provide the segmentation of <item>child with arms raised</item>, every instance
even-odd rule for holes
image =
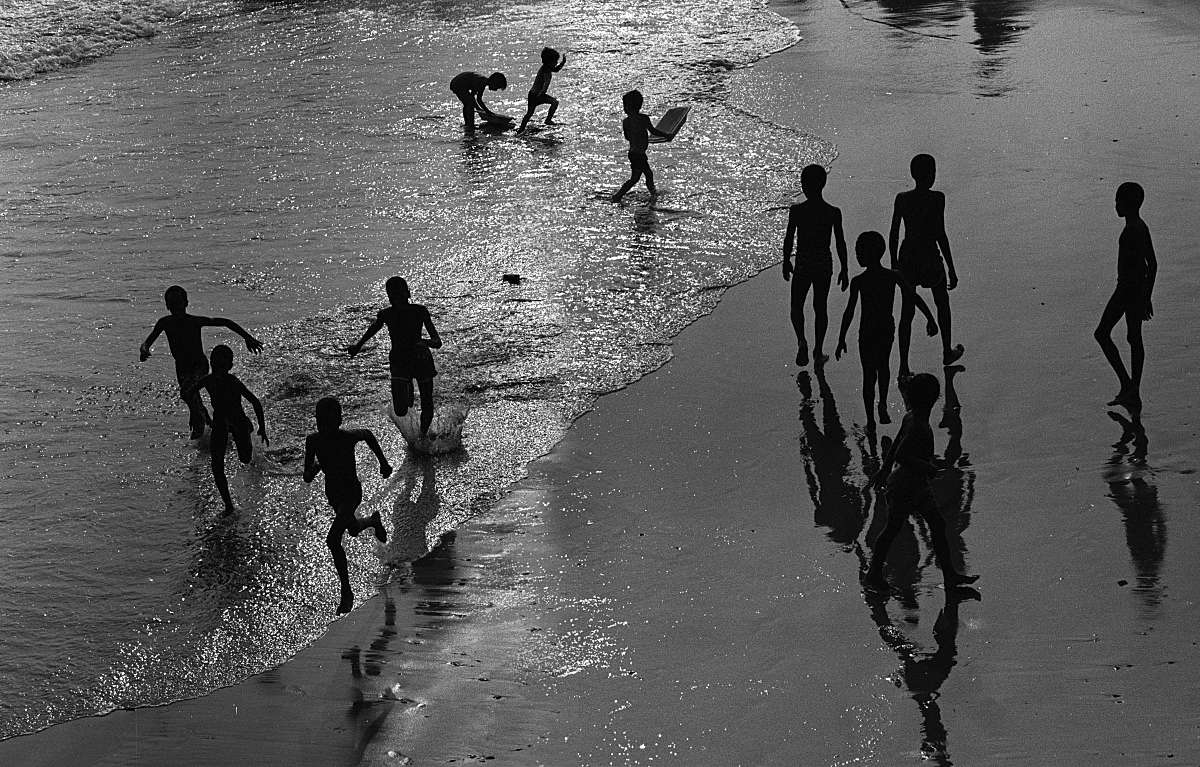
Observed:
[[[545,120],[545,124],[550,125],[554,124],[553,119],[559,104],[558,100],[547,93],[554,73],[561,71],[566,61],[566,55],[560,56],[556,50],[546,46],[541,53],[541,64],[529,93],[527,111],[518,129],[518,133],[523,132],[537,107],[542,104],[550,104]]]

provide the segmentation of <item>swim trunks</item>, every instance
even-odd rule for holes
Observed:
[[[795,257],[795,264],[794,273],[812,280],[831,278],[833,273],[833,257],[831,251],[802,253],[798,251]]]
[[[430,349],[424,343],[415,345],[409,349],[393,349],[389,354],[389,366],[392,379],[413,380],[427,380],[433,378],[437,374]]]
[[[898,270],[912,285],[927,288],[947,287],[947,277],[943,260],[935,243],[918,243],[906,238],[901,244],[897,262]]]
[[[332,482],[327,475],[325,485],[325,494],[330,506],[336,510],[347,505],[356,508],[362,503],[362,484],[356,479],[346,479]]]
[[[648,162],[648,158],[645,151],[631,149],[628,153],[628,157],[632,171],[650,172],[650,168]]]
[[[895,333],[894,321],[888,316],[887,322],[874,327],[860,325],[858,337],[858,346],[861,359],[869,361],[889,360],[894,341]]]

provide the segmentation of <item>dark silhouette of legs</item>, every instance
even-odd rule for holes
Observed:
[[[223,423],[214,424],[210,440],[211,466],[215,484],[224,503],[226,513],[231,513],[235,510],[232,502],[224,467],[225,454],[228,438],[227,426]]]
[[[890,383],[890,363],[891,345],[890,338],[885,348],[881,350],[875,366],[878,384],[878,415],[879,423],[886,425],[892,423],[887,407],[888,390]]]
[[[386,543],[387,535],[377,511],[368,519],[357,519],[354,514],[359,502],[343,502],[335,511],[335,519],[327,536],[326,542],[334,562],[341,589],[341,596],[337,612],[340,614],[348,612],[353,608],[353,596],[348,575],[347,559],[342,543],[342,535],[347,532],[356,537],[363,530],[369,527],[374,528],[377,539]]]
[[[544,122],[548,125],[554,124],[553,122],[553,118],[559,105],[559,101],[553,97],[547,96],[550,106]]]
[[[908,302],[904,302],[902,306],[900,322],[898,333],[898,342],[900,361],[898,379],[904,379],[912,375],[909,361],[909,354],[912,322],[915,314],[915,306]]]
[[[1140,384],[1144,360],[1144,349],[1141,333],[1141,319],[1134,319],[1127,311],[1118,289],[1109,300],[1103,312],[1099,323],[1094,332],[1094,336],[1109,363],[1118,377],[1120,389],[1116,397],[1107,404],[1111,405],[1136,404],[1140,402]],[[1111,333],[1121,316],[1125,316],[1127,328],[1127,339],[1130,345],[1132,374],[1127,370],[1116,346],[1111,337]]]
[[[203,403],[199,390],[195,390],[189,397],[181,397],[186,404],[189,410],[189,424],[192,439],[199,439],[203,434],[206,425],[211,421],[208,412]]]
[[[413,385],[411,379],[393,377],[391,380],[391,391],[393,408],[397,416],[403,416],[407,414],[408,409],[413,403]]]
[[[862,367],[862,395],[866,416],[868,429],[872,429],[876,426],[874,414],[874,399],[877,379],[879,379],[880,373],[875,366],[874,361],[863,355],[861,359]],[[882,401],[879,406],[883,408],[884,403]]]
[[[814,349],[813,360],[815,365],[822,365],[828,360],[828,356],[823,352],[823,344],[827,329],[828,321],[827,301],[832,274],[814,279],[812,283],[814,315]]]
[[[804,308],[810,288],[814,285],[807,275],[797,272],[792,274],[791,283],[791,292],[790,315],[791,320],[797,340],[797,350],[796,362],[797,366],[806,366],[809,361],[809,351],[805,333],[805,325]]]
[[[432,421],[434,412],[433,395],[433,379],[419,379],[418,382],[421,400],[421,412],[420,425],[422,436],[426,433]],[[409,401],[412,402],[412,390],[410,383],[409,388]]]
[[[889,491],[887,499],[889,506],[887,522],[872,548],[872,556],[865,580],[869,586],[882,586],[886,584],[883,571],[889,549],[909,513],[916,512],[927,524],[930,536],[930,542],[947,588],[974,582],[978,576],[970,576],[959,573],[953,562],[947,526],[931,495],[921,494],[914,498],[898,497]]]
[[[642,176],[642,171],[638,169],[631,170],[631,176],[610,199],[614,202],[619,201],[638,181]]]
[[[943,285],[932,289],[933,298],[935,303],[938,324],[941,336],[943,351],[943,365],[953,364],[963,353],[962,345],[952,347],[951,332],[951,312],[948,291]],[[911,331],[911,319],[910,321],[910,333]]]

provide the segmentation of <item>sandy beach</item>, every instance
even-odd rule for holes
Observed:
[[[966,566],[980,575],[980,601],[948,602],[920,530],[901,536],[891,561],[895,599],[865,599],[858,581],[863,552],[877,523],[865,481],[878,449],[865,429],[855,356],[796,374],[785,284],[775,266],[725,294],[716,310],[676,337],[669,365],[602,400],[492,511],[462,528],[406,574],[280,668],[195,700],[83,719],[0,743],[0,763],[150,765],[508,764],[864,765],[949,764],[1155,765],[1200,763],[1200,648],[1195,637],[1200,585],[1190,567],[1200,554],[1195,404],[1196,230],[1191,226],[1196,186],[1200,27],[1186,3],[970,3],[979,39],[957,35],[935,8],[892,18],[876,4],[818,0],[771,5],[798,25],[805,40],[734,77],[735,103],[769,120],[809,130],[839,146],[825,197],[842,208],[849,240],[867,228],[886,232],[894,194],[908,186],[907,159],[917,151],[935,154],[961,286],[952,293],[956,337],[968,350],[954,384],[961,411],[935,409],[937,450],[954,462],[936,483]],[[1113,283],[1119,221],[1111,203],[1117,182],[1141,180],[1160,264],[1155,320],[1148,324],[1144,432],[1124,428],[1103,406],[1117,386],[1090,334]],[[936,344],[914,336],[913,368],[936,370]],[[827,351],[832,352],[845,295],[832,293]]]

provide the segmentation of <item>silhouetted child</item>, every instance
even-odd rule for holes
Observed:
[[[791,281],[790,313],[798,344],[796,364],[802,366],[809,364],[809,350],[805,334],[804,304],[811,288],[815,323],[813,363],[820,365],[828,359],[822,350],[827,327],[827,298],[833,271],[833,260],[830,245],[831,237],[835,239],[840,265],[838,284],[843,291],[847,285],[847,250],[842,227],[840,210],[823,199],[822,192],[828,176],[823,166],[812,164],[801,171],[801,187],[807,199],[790,207],[784,243],[783,278]],[[793,243],[796,261],[792,265]]]
[[[540,104],[549,104],[549,109],[545,119],[545,124],[549,125],[553,124],[553,118],[559,104],[558,100],[547,93],[554,73],[561,71],[566,61],[565,55],[560,56],[556,50],[546,46],[541,53],[541,64],[528,95],[528,102],[527,111],[518,129],[518,133],[524,131],[528,122]]]
[[[463,72],[453,77],[450,83],[450,89],[458,98],[462,104],[462,111],[465,129],[469,133],[473,133],[475,128],[474,115],[476,109],[485,113],[492,112],[483,101],[483,94],[486,89],[497,90],[507,89],[507,81],[504,74],[496,72],[489,76],[485,76],[474,72]]]
[[[647,150],[650,133],[665,138],[670,136],[654,127],[649,116],[642,113],[643,95],[636,89],[622,95],[623,108],[626,114],[622,122],[623,135],[629,143],[628,155],[631,171],[631,176],[610,199],[614,202],[619,201],[637,182],[644,175],[647,188],[651,194],[656,194],[653,175],[648,163]]]
[[[1157,269],[1157,263],[1148,227],[1140,216],[1140,208],[1144,200],[1144,190],[1138,183],[1124,182],[1117,188],[1115,199],[1116,213],[1127,221],[1119,237],[1116,287],[1104,309],[1094,335],[1108,361],[1117,375],[1120,385],[1119,393],[1108,404],[1137,408],[1141,406],[1140,387],[1144,364],[1144,349],[1140,325],[1153,317],[1152,295]],[[1122,315],[1125,319],[1130,352],[1130,367],[1128,372],[1111,337],[1111,332]]]
[[[842,320],[835,356],[839,359],[846,350],[846,334],[852,321],[858,299],[862,296],[862,307],[858,332],[858,346],[863,375],[862,392],[868,428],[876,426],[873,408],[876,387],[879,395],[878,404],[879,423],[888,424],[892,421],[886,407],[890,375],[890,357],[895,334],[893,307],[896,287],[900,287],[902,304],[914,302],[927,320],[927,330],[930,336],[937,334],[937,326],[927,305],[898,272],[882,267],[881,260],[887,247],[882,235],[874,230],[859,234],[855,248],[857,261],[865,270],[850,281],[850,295]]]
[[[943,365],[950,365],[963,355],[962,344],[952,345],[952,323],[948,292],[957,286],[958,281],[944,224],[945,197],[942,192],[931,190],[936,176],[936,164],[932,155],[918,154],[910,161],[910,172],[915,182],[914,189],[900,193],[896,196],[889,237],[891,267],[898,270],[913,287],[925,287],[932,291],[943,348]],[[901,378],[910,375],[909,348],[913,310],[911,305],[906,312],[902,312],[899,338]],[[901,223],[904,227],[904,239],[897,248]]]
[[[343,532],[355,536],[368,527],[373,527],[376,538],[385,543],[388,537],[377,511],[367,519],[358,519],[354,514],[362,501],[362,486],[358,476],[355,449],[359,442],[365,442],[378,459],[381,477],[387,477],[393,472],[375,436],[369,429],[342,429],[342,408],[337,398],[325,397],[318,401],[315,410],[317,432],[308,435],[305,442],[304,482],[309,483],[323,470],[325,477],[325,495],[335,514],[326,540],[338,575],[341,591],[338,613],[347,613],[353,606],[353,596],[348,575],[347,559],[342,544]]]
[[[908,408],[896,438],[890,447],[880,469],[872,479],[872,484],[877,487],[886,485],[888,515],[885,527],[875,542],[865,581],[869,588],[887,588],[883,572],[889,548],[910,514],[918,514],[927,524],[938,564],[948,588],[974,582],[978,578],[957,572],[952,559],[947,526],[935,501],[929,479],[938,471],[934,463],[934,437],[929,421],[932,408],[939,397],[940,387],[937,377],[922,373],[904,379],[900,389]]]
[[[392,305],[381,310],[358,342],[348,348],[350,356],[357,355],[363,345],[386,325],[392,342],[389,357],[393,408],[397,416],[404,416],[414,400],[413,381],[417,380],[421,397],[421,434],[426,434],[433,417],[433,379],[436,374],[431,349],[441,348],[442,343],[426,306],[409,302],[411,295],[407,282],[398,275],[387,280],[385,288]],[[422,339],[422,327],[429,333],[428,341]]]
[[[229,347],[222,344],[215,346],[211,353],[212,373],[204,376],[191,387],[188,393],[197,397],[202,389],[208,392],[212,409],[212,418],[210,442],[211,464],[215,483],[224,503],[226,514],[234,511],[224,467],[225,454],[228,440],[232,436],[240,462],[248,465],[253,455],[251,438],[252,426],[241,406],[242,399],[248,401],[254,410],[259,427],[258,433],[264,444],[269,444],[261,402],[231,371],[234,355]]]
[[[174,359],[181,397],[189,408],[192,440],[200,438],[209,419],[195,384],[209,372],[209,364],[204,352],[201,335],[202,328],[212,326],[226,327],[242,337],[249,352],[259,354],[264,346],[234,321],[222,318],[187,314],[188,299],[186,289],[174,284],[164,292],[164,301],[170,313],[157,321],[152,331],[140,346],[140,360],[144,362],[151,356],[151,347],[160,334],[166,333],[171,353]],[[185,396],[184,391],[193,391],[192,396]]]

